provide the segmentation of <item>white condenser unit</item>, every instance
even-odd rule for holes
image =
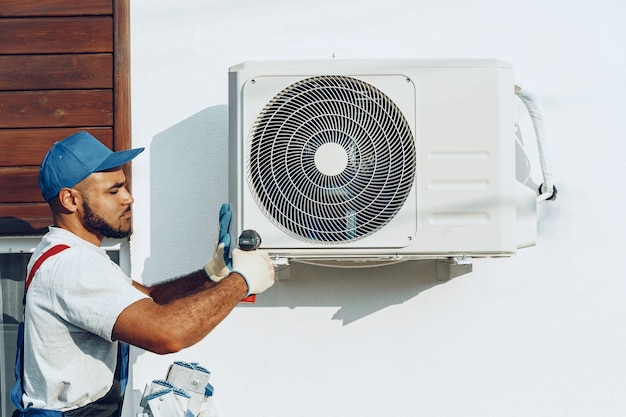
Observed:
[[[245,229],[255,229],[263,239],[261,247],[277,260],[382,263],[403,260],[510,256],[520,248],[535,245],[537,192],[516,180],[516,112],[514,75],[511,64],[492,59],[416,60],[334,60],[246,62],[232,67],[229,72],[229,199],[233,213],[230,231],[234,239]]]

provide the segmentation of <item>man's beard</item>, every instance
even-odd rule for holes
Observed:
[[[108,238],[124,238],[129,237],[132,231],[131,228],[125,229],[120,228],[116,229],[109,224],[100,216],[92,211],[87,200],[84,203],[84,220],[85,226],[93,232]]]

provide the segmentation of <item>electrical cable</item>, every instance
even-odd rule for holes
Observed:
[[[531,175],[531,163],[528,155],[523,144],[522,134],[519,125],[516,125],[515,139],[517,144],[519,145],[519,148],[523,155],[526,166],[526,175],[523,181],[520,182],[525,185],[529,180]]]
[[[542,202],[548,200],[554,200],[557,194],[557,190],[553,183],[553,178],[551,166],[546,150],[546,144],[544,138],[543,114],[541,106],[532,92],[526,90],[518,84],[515,88],[515,93],[520,100],[524,103],[532,122],[536,138],[540,163],[544,182],[539,188],[539,195],[536,202]]]

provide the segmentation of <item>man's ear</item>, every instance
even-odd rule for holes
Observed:
[[[69,212],[74,213],[78,209],[81,202],[81,196],[77,189],[69,188],[63,188],[59,193],[57,197],[59,203],[61,207]]]

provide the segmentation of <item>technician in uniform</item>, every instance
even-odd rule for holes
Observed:
[[[200,341],[220,323],[246,295],[262,293],[274,283],[274,268],[265,252],[233,250],[231,270],[227,267],[223,244],[216,245],[212,259],[200,270],[151,288],[131,280],[100,247],[104,237],[123,238],[131,234],[131,206],[134,200],[127,188],[122,166],[137,156],[144,148],[113,152],[88,133],[80,132],[52,145],[40,166],[39,183],[42,193],[52,212],[53,224],[36,249],[28,265],[25,297],[24,323],[21,329],[16,366],[16,381],[10,397],[17,409],[13,416],[120,416],[128,368],[128,344],[159,354],[176,352]],[[221,236],[226,236],[230,215],[228,209],[220,213]]]

